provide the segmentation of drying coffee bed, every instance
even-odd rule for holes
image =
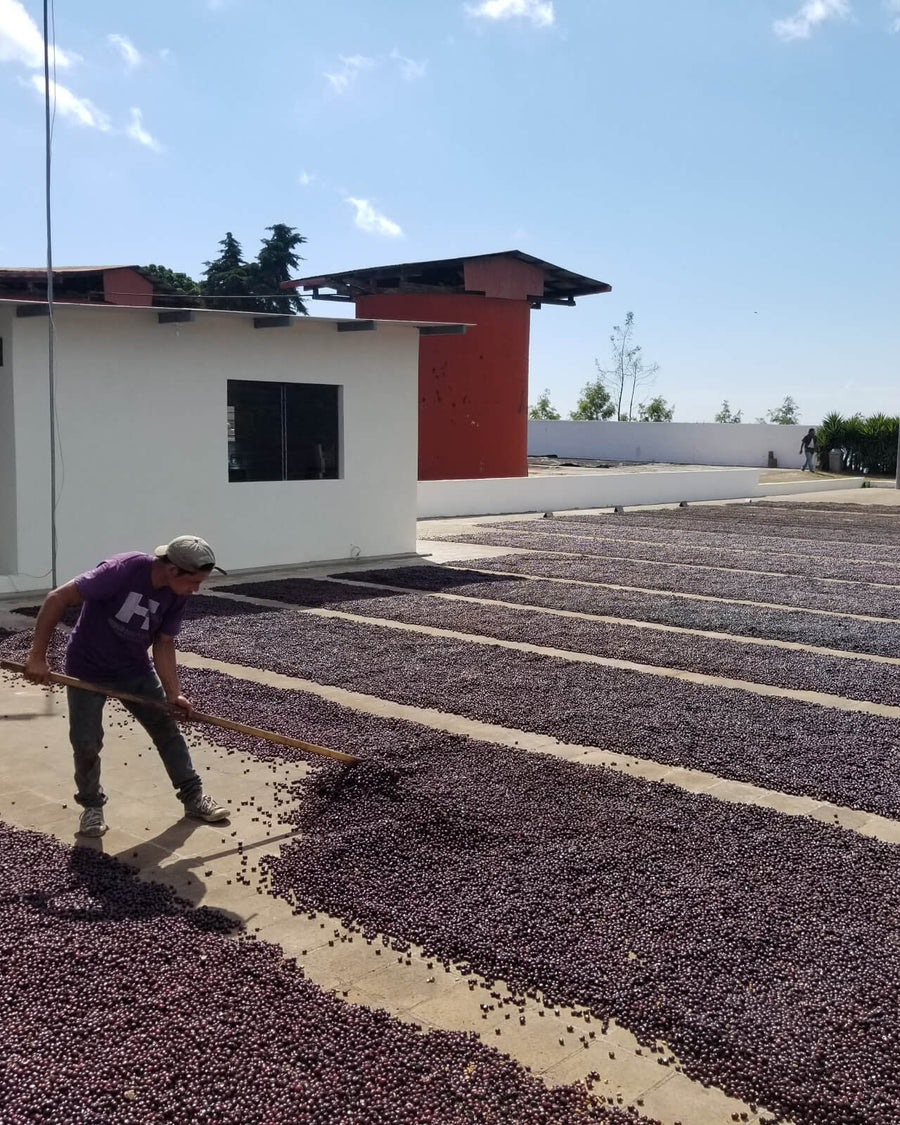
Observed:
[[[483,530],[453,537],[453,542],[518,548],[582,556],[651,561],[760,572],[896,586],[900,586],[900,561],[892,564],[835,559],[825,555],[800,555],[729,549],[724,543],[716,547],[681,545],[659,542],[621,541],[612,537],[588,537],[557,533],[540,528],[528,531]]]
[[[900,655],[900,622],[874,621],[713,600],[700,600],[673,592],[637,591],[519,578],[472,568],[425,566],[339,573],[334,576],[428,592],[442,592],[542,608],[557,609],[741,636],[760,637],[852,652],[892,657]],[[197,598],[189,600],[186,616],[239,613],[234,603],[213,604],[214,599],[205,599],[207,606],[202,609]],[[246,594],[257,585],[247,583],[217,588]],[[18,608],[14,613],[35,617],[39,606]],[[260,611],[249,605],[239,611],[250,614]],[[74,625],[75,614],[65,622]]]
[[[760,507],[766,509],[798,510],[804,512],[835,514],[835,508],[834,504],[824,505],[807,502],[800,504],[796,501],[789,501],[778,499],[766,499],[753,502],[753,507]],[[886,517],[894,519],[900,527],[900,506],[892,504],[871,504],[855,502],[847,503],[842,502],[839,507],[843,512],[868,514],[874,517]]]
[[[657,522],[651,523],[646,520],[632,524],[628,515],[602,517],[576,516],[549,519],[484,523],[477,527],[505,531],[534,531],[555,532],[565,535],[611,538],[621,541],[652,542],[714,548],[721,547],[751,551],[763,554],[786,554],[821,557],[823,553],[846,560],[880,562],[897,565],[897,546],[865,542],[837,543],[807,538],[772,537],[756,532],[742,524],[740,530],[714,532],[670,526],[662,514]],[[458,541],[456,535],[431,534],[426,537],[437,541]]]
[[[891,816],[900,816],[900,725],[897,720],[677,680],[463,641],[331,618],[275,611],[188,621],[179,639],[181,647],[208,657],[303,678],[415,706],[435,708],[487,722],[552,736],[570,743],[591,745],[669,764],[706,770],[718,775]]]
[[[145,1125],[149,1123],[237,1125],[403,1125],[520,1122],[529,1125],[623,1125],[647,1120],[597,1103],[584,1089],[571,1086],[549,1089],[513,1062],[468,1035],[443,1032],[420,1033],[383,1013],[346,1004],[312,984],[275,946],[223,937],[231,924],[222,914],[187,906],[162,887],[139,881],[125,865],[87,848],[65,848],[42,834],[17,830],[0,822],[0,1016],[4,1067],[0,1075],[0,1119],[7,1125]]]
[[[443,592],[522,605],[607,616],[682,628],[780,640],[839,650],[894,657],[900,655],[900,622],[874,621],[713,600],[702,600],[673,593],[634,591],[505,576],[471,568],[428,565],[424,566],[336,573],[335,577],[431,592]]]
[[[413,593],[398,593],[314,579],[284,579],[221,587],[222,591],[283,602],[302,608],[326,608],[365,616],[600,656],[798,690],[822,692],[881,704],[900,705],[900,666],[752,643],[644,628],[639,626],[557,616],[537,610],[510,608],[504,605],[461,601]],[[190,609],[200,609],[196,599]]]
[[[818,546],[835,543],[850,544],[900,545],[900,527],[870,525],[858,520],[813,524],[798,517],[792,512],[779,519],[754,519],[752,508],[724,509],[694,507],[685,510],[683,515],[677,514],[677,510],[666,510],[654,512],[631,512],[620,514],[586,514],[578,513],[556,516],[560,522],[571,525],[585,523],[594,526],[617,526],[618,522],[630,524],[634,528],[645,526],[691,531],[709,531],[713,528],[717,534],[730,533],[764,535],[773,539],[783,538],[794,539],[806,537],[808,546],[812,543]]]
[[[897,565],[897,548],[884,543],[859,541],[847,542],[802,538],[798,530],[798,538],[774,537],[741,525],[742,530],[724,531],[683,530],[669,526],[661,519],[658,524],[646,522],[631,524],[627,515],[614,516],[615,522],[587,522],[590,516],[584,516],[584,522],[561,515],[554,520],[539,521],[542,531],[557,531],[561,534],[591,535],[643,542],[680,543],[687,547],[726,547],[737,550],[755,551],[764,555],[792,555],[821,557],[824,551],[830,557],[865,562],[884,562]],[[535,519],[501,524],[480,524],[481,528],[534,530]]]
[[[627,514],[654,517],[662,514],[675,520],[708,525],[722,525],[736,520],[754,527],[799,528],[806,534],[828,535],[832,530],[872,530],[884,534],[883,542],[900,541],[900,523],[896,509],[893,523],[882,516],[870,514],[868,509],[849,510],[842,504],[809,508],[801,504],[790,505],[779,509],[746,502],[737,502],[724,505],[693,504],[688,508],[677,508],[636,511],[632,508]]]
[[[188,600],[185,607],[185,616],[190,617],[193,611],[198,616],[213,617],[219,614],[226,616],[232,616],[236,610],[233,604],[224,604],[213,599],[200,595],[195,599],[192,595]],[[73,628],[81,611],[81,606],[67,608],[61,619],[62,624]],[[40,605],[18,607],[10,612],[28,618],[36,618],[40,610]],[[242,607],[241,612],[250,615],[264,611],[249,603]],[[56,637],[61,637],[62,633],[57,633]]]
[[[630,586],[657,591],[667,591],[822,610],[828,612],[858,614],[893,619],[900,613],[900,597],[895,589],[862,584],[838,584],[806,577],[758,575],[754,573],[719,571],[708,568],[626,560],[611,560],[555,557],[536,553],[523,553],[479,559],[479,568],[490,571]]]
[[[358,752],[369,765],[348,768],[329,763],[298,785],[296,825],[304,834],[266,861],[272,887],[300,910],[326,910],[372,939],[401,954],[409,941],[461,971],[504,982],[496,999],[517,1020],[523,996],[543,1000],[548,1019],[556,1003],[573,1004],[582,1015],[559,1029],[560,1037],[576,1042],[610,1017],[627,1027],[650,1049],[665,1041],[688,1075],[805,1125],[893,1125],[900,1113],[900,1073],[895,1056],[900,1027],[900,952],[894,923],[900,906],[900,849],[809,820],[715,800],[606,770],[439,733],[415,724],[357,713],[303,692],[250,684],[209,672],[185,669],[188,692],[202,704],[216,699],[229,715]],[[669,1051],[659,1050],[660,1062],[675,1062]]]

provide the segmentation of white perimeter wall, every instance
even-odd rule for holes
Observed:
[[[790,426],[758,424],[601,422],[562,421],[528,421],[528,454],[534,456],[557,455],[561,458],[584,458],[620,461],[720,466],[768,466],[768,452],[773,451],[780,468],[801,467],[805,459],[799,454],[800,440],[810,427],[804,425]]]
[[[252,318],[200,313],[192,324],[159,325],[155,311],[81,306],[56,308],[57,403],[59,444],[58,577],[62,582],[117,550],[151,549],[179,533],[192,532],[209,539],[226,570],[285,566],[316,561],[407,553],[415,550],[418,333],[414,327],[381,323],[375,331],[338,333],[334,323],[299,317],[290,327],[254,328]],[[228,483],[226,385],[229,378],[337,384],[343,386],[342,480]],[[7,486],[0,486],[0,541],[16,540],[16,567],[0,578],[0,592],[46,588],[50,566],[47,343],[46,317],[13,319],[16,519],[11,528]]]
[[[657,504],[748,498],[838,490],[862,486],[862,477],[758,484],[759,469],[701,469],[680,471],[622,472],[605,471],[593,474],[471,480],[422,481],[418,483],[418,518],[430,518],[518,513]]]

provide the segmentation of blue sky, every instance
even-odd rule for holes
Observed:
[[[612,294],[583,298],[574,309],[546,307],[532,314],[531,401],[545,386],[564,416],[608,352],[610,331],[632,309],[645,357],[661,366],[652,389],[676,406],[676,421],[710,421],[724,398],[750,422],[791,394],[811,425],[829,411],[900,413],[900,208],[900,0],[323,0],[158,0],[153,5],[106,0],[55,0],[57,110],[54,134],[54,260],[57,264],[158,263],[198,276],[228,229],[254,257],[266,225],[286,221],[306,235],[304,274],[515,248],[613,285]],[[0,173],[0,265],[41,265],[44,259],[41,4],[36,0],[0,0],[0,123],[5,147]],[[310,311],[334,316],[335,305],[313,304]]]

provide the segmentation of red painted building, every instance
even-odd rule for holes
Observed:
[[[516,250],[493,254],[362,269],[291,281],[283,286],[310,290],[314,299],[355,301],[356,318],[446,322],[466,326],[465,332],[424,335],[420,342],[419,387],[419,480],[527,476],[528,354],[531,309],[547,304],[574,305],[576,297],[611,291],[610,285],[571,272]]]
[[[161,302],[153,300],[169,290],[154,283],[149,274],[139,266],[101,266],[97,267],[58,267],[53,270],[54,301],[70,303],[99,303],[134,306],[149,306]],[[0,273],[0,298],[24,301],[47,302],[47,276],[45,268],[1,268]]]

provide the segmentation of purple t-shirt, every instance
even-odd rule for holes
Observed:
[[[151,667],[148,649],[157,634],[177,635],[181,628],[186,596],[177,595],[168,586],[154,588],[151,583],[152,556],[138,552],[116,554],[73,580],[83,599],[82,609],[70,638],[66,654],[66,670],[68,674],[87,680],[102,681],[123,680],[146,673]]]

